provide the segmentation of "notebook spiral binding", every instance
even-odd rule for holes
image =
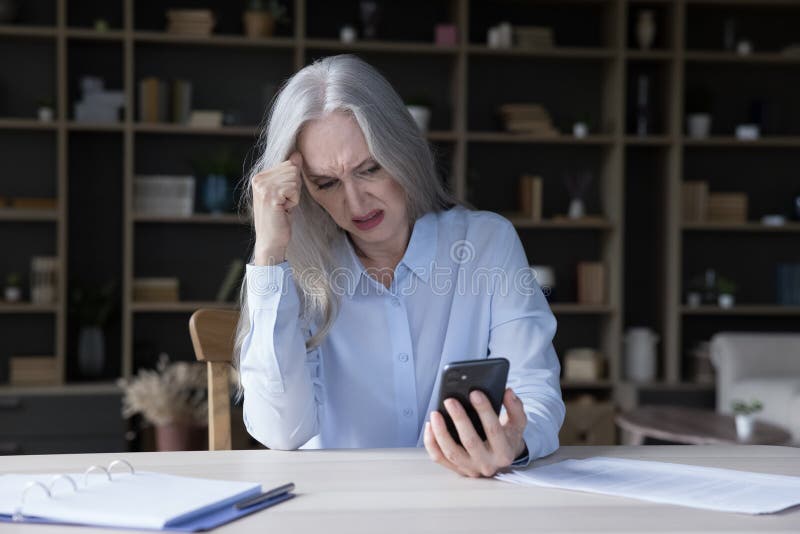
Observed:
[[[23,490],[20,499],[20,503],[15,510],[12,516],[12,521],[17,522],[25,521],[25,517],[22,511],[26,497],[30,490],[37,488],[44,492],[48,498],[53,498],[53,488],[60,480],[64,480],[70,484],[74,492],[78,492],[80,488],[72,476],[63,474],[53,476],[47,486],[42,481],[33,481],[28,483]],[[123,465],[127,467],[132,475],[136,474],[135,470],[131,463],[123,459],[118,459],[111,462],[107,468],[97,465],[93,465],[87,468],[83,475],[83,487],[88,487],[88,478],[91,473],[95,471],[99,471],[105,474],[109,482],[113,482],[111,472],[117,465]]]

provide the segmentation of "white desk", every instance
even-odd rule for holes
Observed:
[[[269,488],[290,481],[296,482],[298,498],[234,522],[213,532],[268,534],[402,533],[557,532],[800,532],[800,508],[766,516],[750,516],[698,510],[600,495],[519,486],[492,480],[462,478],[430,462],[422,449],[397,449],[393,450],[354,450],[287,452],[262,450],[202,452],[21,456],[0,457],[0,472],[50,472],[83,471],[89,464],[106,464],[118,457],[126,458],[140,470],[155,470],[181,475],[256,481]],[[600,455],[657,460],[800,476],[800,449],[771,446],[644,446],[640,447],[566,447],[536,465],[567,459]],[[0,531],[36,534],[78,532],[76,528],[33,525],[17,526],[0,523]],[[118,531],[92,528],[80,530],[91,534]]]

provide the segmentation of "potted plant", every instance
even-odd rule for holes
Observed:
[[[732,281],[724,277],[718,277],[717,283],[718,305],[722,308],[732,308],[735,303],[736,284]]]
[[[269,37],[274,35],[276,23],[285,21],[286,17],[286,8],[277,0],[249,0],[247,8],[243,15],[243,23],[245,30],[245,35],[251,38],[258,38]]]
[[[22,296],[21,277],[18,273],[9,273],[6,278],[6,284],[4,290],[4,299],[8,302],[16,302],[20,301]]]
[[[739,400],[735,400],[732,405],[732,410],[735,416],[735,421],[738,440],[747,441],[752,437],[754,426],[754,414],[762,410],[764,405],[758,400],[753,400],[749,403]]]
[[[206,211],[213,214],[219,214],[232,211],[233,207],[233,184],[242,174],[242,159],[236,156],[230,148],[225,147],[205,158],[198,159],[192,163],[199,183],[199,191],[201,204]]]
[[[687,126],[688,134],[691,138],[705,138],[710,135],[712,119],[711,112],[711,96],[707,89],[695,87],[687,90],[686,99]]]
[[[171,362],[167,354],[161,353],[155,369],[141,369],[133,379],[118,379],[118,385],[123,389],[122,412],[124,417],[129,418],[137,414],[141,415],[146,424],[153,425],[156,431],[156,448],[161,451],[188,450],[200,450],[205,448],[206,429],[208,422],[207,399],[207,372],[205,364],[198,362]]]
[[[417,96],[407,100],[406,106],[413,119],[422,133],[426,133],[429,127],[431,115],[431,108],[430,101],[426,98],[422,96]]]
[[[105,341],[103,328],[107,323],[115,307],[117,299],[117,284],[113,280],[101,287],[89,287],[74,285],[71,294],[71,312],[76,319],[80,327],[78,341],[78,365],[81,375],[88,378],[100,376],[104,370],[105,362]]]

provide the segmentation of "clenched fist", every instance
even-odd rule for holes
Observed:
[[[299,202],[302,185],[302,155],[295,151],[288,160],[274,167],[259,173],[251,179],[254,224],[256,236],[253,262],[257,265],[275,265],[284,261],[286,249],[291,237],[291,229],[290,212]]]

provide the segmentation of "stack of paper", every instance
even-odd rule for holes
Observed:
[[[772,513],[800,504],[800,477],[793,477],[669,463],[602,457],[595,457],[582,460],[569,460],[533,469],[515,471],[496,475],[498,479],[519,484],[566,489],[633,498],[654,502],[680,505],[704,509],[752,514]]]

